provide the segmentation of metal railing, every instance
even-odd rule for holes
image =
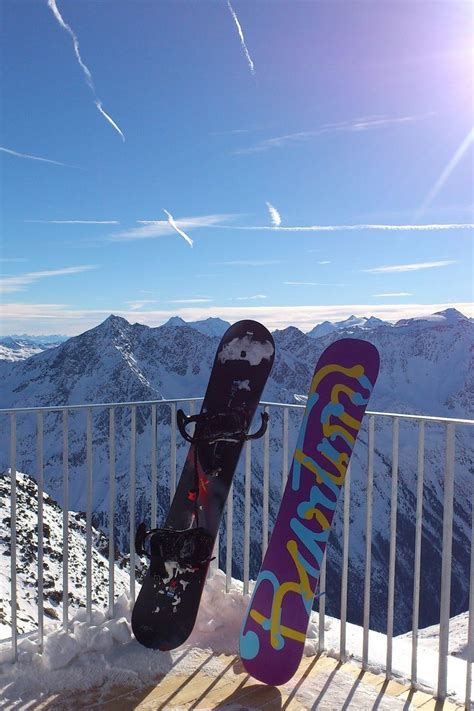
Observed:
[[[69,414],[78,411],[86,414],[86,535],[87,557],[85,605],[89,621],[92,614],[92,576],[93,448],[93,410],[100,409],[108,411],[108,521],[113,523],[116,511],[116,411],[121,408],[129,408],[131,413],[129,443],[129,496],[130,542],[134,541],[135,531],[137,432],[137,408],[151,408],[150,454],[151,470],[151,526],[156,527],[158,474],[157,410],[164,407],[170,410],[169,492],[172,499],[176,489],[177,465],[176,413],[178,405],[187,404],[191,415],[201,398],[184,398],[169,400],[96,404],[35,408],[1,409],[0,414],[10,418],[11,550],[11,573],[12,659],[16,661],[18,640],[17,621],[17,491],[16,486],[17,458],[17,417],[28,413],[36,416],[36,469],[33,473],[38,485],[37,521],[38,525],[38,641],[42,650],[44,633],[44,601],[43,572],[44,550],[43,523],[44,459],[44,416],[52,411],[62,415],[63,535],[63,627],[67,630],[69,622],[68,516],[69,512]],[[430,424],[443,425],[445,433],[443,521],[437,698],[444,699],[447,694],[453,523],[455,454],[455,433],[457,427],[474,426],[474,420],[446,418],[383,412],[368,412],[365,538],[365,566],[363,590],[363,629],[362,662],[364,670],[369,667],[369,631],[371,600],[372,543],[376,421],[391,421],[392,429],[387,618],[386,678],[392,678],[399,461],[400,421],[409,421],[418,425],[417,442],[417,467],[413,588],[411,664],[411,683],[414,689],[418,681],[418,649],[425,451],[425,427]],[[343,494],[339,657],[343,662],[351,652],[347,642],[351,477],[351,465],[347,473]],[[244,513],[243,550],[243,593],[248,594],[250,589],[252,442],[248,440],[244,447],[243,505]],[[278,412],[281,423],[281,489],[278,483],[277,490],[283,491],[289,470],[289,415],[291,411],[302,411],[305,405],[260,402],[266,412]],[[269,510],[270,494],[270,428],[263,439],[261,556],[267,547],[270,530]],[[472,680],[472,652],[474,644],[474,532],[471,527],[468,645],[471,652],[467,654],[465,702],[467,709],[470,703]],[[225,560],[226,586],[230,590],[235,537],[233,527],[233,484],[227,503],[226,512]],[[108,525],[109,578],[108,613],[113,616],[115,596],[114,572],[115,564],[114,525]],[[319,595],[319,650],[325,649],[325,595]],[[130,597],[135,599],[135,552],[132,544],[130,548]],[[326,593],[326,555],[321,568],[320,593]]]

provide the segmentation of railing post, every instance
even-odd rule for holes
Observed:
[[[374,435],[375,429],[374,416],[370,415],[368,425],[368,467],[367,490],[366,527],[366,554],[364,584],[363,636],[363,642],[362,665],[364,670],[367,670],[368,665],[369,628],[370,622],[370,588],[371,566],[372,526],[373,492],[374,460]]]
[[[89,624],[92,618],[92,510],[93,488],[92,440],[92,411],[89,407],[86,412],[86,448],[87,470],[86,503],[86,611]]]
[[[220,543],[220,529],[218,529],[216,537],[214,543],[213,552],[212,556],[213,558],[210,563],[208,574],[208,577],[211,578],[215,575],[216,572],[219,567]]]
[[[44,576],[43,571],[44,549],[43,505],[44,477],[43,466],[44,450],[44,425],[43,414],[41,411],[37,413],[37,435],[36,439],[37,445],[37,474],[38,496],[38,510],[37,514],[38,536],[38,637],[40,652],[41,654],[43,650],[44,632]]]
[[[264,437],[263,450],[263,474],[262,519],[262,561],[267,548],[268,542],[269,512],[269,455],[270,433],[270,426],[269,422]],[[268,416],[269,410],[268,406],[265,406],[264,411]]]
[[[452,542],[453,514],[454,472],[455,424],[447,424],[446,429],[446,459],[444,483],[443,528],[442,564],[441,577],[440,625],[439,640],[439,655],[437,697],[440,701],[445,699],[447,694],[447,682],[449,635],[449,625],[451,582]]]
[[[346,474],[343,492],[344,501],[343,524],[343,544],[342,561],[341,584],[341,606],[340,637],[340,661],[346,661],[347,657],[346,646],[347,601],[348,585],[349,536],[350,522],[350,492],[351,464],[349,463]]]
[[[17,499],[16,480],[16,413],[10,415],[10,489],[11,506],[10,527],[10,549],[11,571],[11,621],[12,641],[12,661],[17,662],[17,573],[16,569],[17,565],[16,540]]]
[[[327,545],[322,559],[320,571],[318,607],[319,608],[318,623],[318,652],[322,652],[325,647],[325,603],[326,581],[327,550]]]
[[[284,492],[288,475],[288,419],[289,417],[288,408],[284,407],[283,410],[283,432],[282,455],[282,470],[281,493],[282,497]]]
[[[418,443],[417,480],[415,533],[414,581],[413,598],[412,646],[411,681],[412,688],[416,688],[417,680],[417,659],[419,616],[420,588],[421,566],[422,521],[423,517],[423,498],[424,476],[424,448],[425,424],[423,420],[419,422]]]
[[[114,612],[115,594],[114,576],[115,568],[114,524],[115,516],[115,408],[111,407],[109,410],[109,491],[108,514],[109,542],[109,590],[108,613],[109,617],[113,617]]]
[[[68,628],[68,564],[69,560],[68,539],[69,528],[68,524],[69,506],[69,470],[68,459],[69,455],[68,440],[68,409],[63,409],[63,452],[62,456],[63,470],[63,628],[66,632]]]
[[[390,541],[388,588],[387,621],[387,642],[386,665],[386,676],[389,680],[392,675],[392,657],[393,639],[394,617],[395,575],[396,551],[397,520],[398,484],[399,440],[399,418],[393,418],[392,445],[392,464],[391,489]]]
[[[130,478],[129,501],[129,529],[130,569],[130,593],[131,601],[135,602],[135,551],[134,542],[135,538],[136,496],[136,405],[131,407],[131,432],[130,455]]]
[[[244,578],[243,583],[243,591],[244,595],[249,594],[249,569],[250,547],[250,526],[251,500],[251,440],[247,440],[245,447],[245,482],[244,511],[244,548],[243,571]]]
[[[177,475],[176,468],[176,418],[177,408],[176,403],[172,403],[170,408],[171,424],[170,449],[170,503],[171,505],[176,489],[176,479]]]
[[[473,493],[471,505],[471,539],[470,562],[470,578],[469,601],[468,632],[468,650],[471,650],[471,654],[468,653],[466,663],[466,681],[465,708],[470,710],[471,706],[472,678],[472,650],[474,650],[474,495]]]
[[[154,403],[151,410],[151,528],[154,529],[157,525],[157,407]]]
[[[231,584],[232,570],[233,525],[233,491],[234,487],[232,482],[227,499],[226,524],[226,592],[230,591]]]

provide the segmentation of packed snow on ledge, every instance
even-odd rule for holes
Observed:
[[[170,652],[158,652],[144,648],[133,638],[130,622],[132,605],[125,593],[116,600],[112,619],[100,610],[93,610],[91,624],[87,620],[84,608],[78,611],[70,623],[70,629],[66,633],[55,621],[48,621],[45,629],[44,650],[42,656],[34,634],[20,636],[18,643],[18,664],[11,664],[11,642],[6,640],[0,646],[0,697],[8,700],[37,701],[66,689],[72,692],[99,687],[105,694],[112,686],[123,685],[135,688],[153,684],[164,674],[190,675],[202,661],[202,650],[210,652],[205,671],[211,675],[220,674],[225,666],[218,654],[237,654],[240,627],[249,598],[243,595],[242,582],[232,579],[230,589],[226,594],[226,575],[218,569],[205,588],[195,628],[186,644]],[[421,630],[419,644],[418,667],[420,685],[432,690],[436,685],[437,650],[433,648],[434,631],[430,628],[426,647]],[[409,678],[411,659],[411,638],[405,636],[394,639],[394,674],[402,680]],[[448,687],[450,693],[462,700],[465,689],[466,662],[450,655]],[[386,656],[386,635],[370,631],[369,644],[370,669],[375,672],[382,672]],[[338,657],[340,630],[340,620],[325,617],[325,648],[330,656]],[[347,624],[347,646],[354,660],[361,659],[363,628]],[[318,614],[314,613],[309,626],[305,655],[316,655],[318,644]],[[453,650],[462,649],[467,628],[467,614],[454,627],[456,638],[449,640]]]

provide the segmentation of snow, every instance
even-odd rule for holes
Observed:
[[[468,639],[469,612],[464,612],[450,619],[448,648],[449,654],[460,659],[474,661],[474,649],[469,650]],[[437,651],[439,642],[439,625],[433,625],[419,631],[419,639],[422,639],[423,648]],[[407,633],[398,637],[401,640],[409,640],[411,645],[412,633]]]
[[[17,528],[17,628],[19,633],[26,633],[36,628],[38,613],[38,594],[37,585],[38,555],[37,516],[38,488],[34,479],[18,471],[16,477],[17,509],[17,521],[21,523]],[[44,540],[43,563],[43,600],[46,621],[62,619],[62,585],[63,513],[58,504],[47,495],[43,493],[43,528]],[[87,547],[86,542],[86,523],[84,515],[70,510],[68,518],[69,604],[74,610],[84,604],[85,596]],[[92,526],[92,593],[94,602],[105,608],[108,602],[109,563],[108,556],[108,540],[103,534]],[[11,572],[10,537],[3,534],[0,538],[0,640],[10,635],[11,616],[10,599]],[[10,508],[10,471],[0,475],[0,520],[9,526]],[[123,556],[118,556],[114,568],[114,577],[117,594],[127,590],[129,585],[128,562]]]
[[[262,360],[271,360],[275,350],[274,347],[270,341],[260,342],[252,339],[253,334],[250,333],[241,338],[235,338],[224,345],[218,356],[219,361],[223,363],[236,360],[247,360],[251,366],[258,366]]]
[[[90,625],[83,609],[79,610],[70,622],[67,633],[57,624],[48,630],[44,642],[44,651],[41,656],[35,635],[21,638],[18,644],[18,663],[12,666],[10,644],[4,642],[0,647],[0,696],[5,699],[25,702],[38,701],[67,688],[70,694],[100,686],[103,693],[118,683],[137,688],[155,683],[164,674],[191,675],[201,662],[203,649],[213,656],[207,661],[206,672],[212,675],[221,673],[224,667],[217,654],[237,655],[241,623],[250,597],[243,595],[243,583],[231,578],[229,592],[226,594],[226,575],[218,569],[206,584],[195,627],[187,643],[170,652],[163,653],[147,649],[138,644],[132,635],[130,622],[132,606],[128,594],[123,594],[116,600],[113,618],[107,618],[103,611],[94,609]],[[421,631],[419,643],[419,683],[429,689],[436,687],[437,656],[432,644],[432,632],[426,634],[430,641],[425,645],[425,635]],[[410,678],[411,640],[402,637],[394,639],[394,674],[402,680]],[[369,669],[377,673],[383,672],[386,653],[386,636],[379,633],[369,632]],[[465,687],[466,663],[454,657],[449,657],[448,691],[462,700]],[[338,657],[340,621],[326,616],[325,625],[325,644],[328,656]],[[354,660],[361,659],[363,629],[354,625],[347,624],[347,645]],[[318,646],[318,614],[313,612],[305,648],[305,656],[316,655]],[[342,693],[336,684],[325,691],[324,701],[330,705],[332,694]],[[314,702],[311,682],[305,689],[310,707]]]

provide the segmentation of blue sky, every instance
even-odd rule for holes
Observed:
[[[273,329],[293,324],[307,330],[322,320],[374,314],[387,319],[429,313],[452,304],[473,316],[473,215],[472,4],[467,2],[313,2],[294,0],[133,1],[3,0],[1,28],[3,79],[1,155],[3,333],[79,333],[114,313],[154,326],[177,314],[188,320],[218,315],[231,321],[255,317]],[[193,240],[193,247],[170,224],[174,218],[176,227]]]

